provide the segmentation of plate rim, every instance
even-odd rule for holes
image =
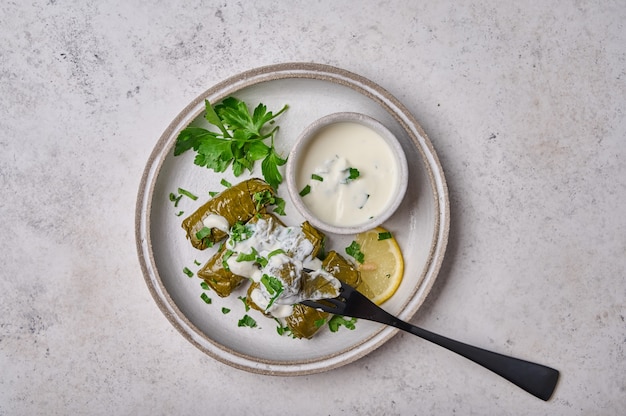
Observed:
[[[152,297],[161,311],[172,325],[190,342],[209,356],[227,365],[250,372],[271,375],[304,375],[328,371],[350,363],[376,350],[399,331],[395,328],[383,327],[360,342],[338,352],[310,360],[284,361],[279,362],[241,354],[213,340],[201,332],[180,310],[167,291],[156,268],[150,238],[150,216],[153,192],[158,174],[173,143],[169,141],[174,133],[187,125],[201,114],[202,108],[192,111],[207,99],[211,101],[222,99],[246,87],[280,79],[305,78],[325,81],[345,86],[362,94],[374,101],[396,120],[407,133],[422,158],[434,196],[435,210],[435,223],[432,241],[419,285],[406,303],[398,317],[408,320],[417,312],[429,293],[441,268],[449,237],[450,215],[448,188],[443,170],[432,143],[418,122],[403,104],[381,86],[362,76],[340,68],[324,64],[301,62],[289,62],[257,67],[229,77],[207,89],[183,108],[169,124],[155,144],[146,163],[139,186],[135,211],[135,235],[138,257],[144,278]],[[227,357],[210,350],[201,342],[200,338],[222,351]],[[362,348],[368,342],[368,348]]]

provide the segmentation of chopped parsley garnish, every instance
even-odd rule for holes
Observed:
[[[211,228],[207,227],[203,227],[203,228],[199,230],[196,234],[196,238],[199,240],[203,240],[205,238],[210,236],[212,231],[211,232]]]
[[[249,315],[245,314],[238,322],[238,326],[241,327],[248,327],[253,328],[257,326],[257,322],[251,317]]]
[[[347,179],[347,181],[353,180],[357,179],[360,175],[360,173],[358,169],[354,168],[349,168],[348,171],[349,171],[349,175]]]
[[[252,247],[252,252],[248,254],[244,253],[239,253],[236,259],[237,262],[251,261],[255,261],[257,259],[258,253],[254,247]]]
[[[271,298],[266,308],[267,311],[273,304],[278,297],[283,291],[284,289],[282,282],[276,277],[265,274],[261,277],[261,282],[271,296]]]
[[[194,275],[194,274],[188,267],[184,267],[183,269],[183,273],[184,273],[189,277],[193,277]]]
[[[272,210],[280,215],[286,215],[285,210],[286,203],[284,199],[274,195],[271,191],[267,190],[258,192],[253,195],[253,200],[256,201],[256,207],[259,211],[263,206],[268,205],[272,205],[276,207]]]
[[[223,257],[222,258],[222,264],[223,268],[227,271],[230,271],[230,268],[227,262],[234,253],[234,251],[227,249],[224,253]]]
[[[222,306],[221,310],[223,314],[228,314],[231,310],[229,308],[223,307]]]
[[[232,187],[232,184],[225,179],[221,179],[220,184],[223,185],[223,186],[228,188]]]
[[[203,301],[207,304],[211,304],[212,302],[211,298],[209,298],[207,294],[203,292],[200,296]]]
[[[320,328],[326,323],[326,319],[322,318],[314,321],[314,324],[316,328]]]
[[[240,242],[246,240],[252,236],[254,231],[242,222],[238,221],[231,227],[230,234],[231,239],[236,242]]]
[[[341,326],[343,326],[350,330],[354,330],[355,328],[356,318],[351,318],[347,319],[339,315],[335,315],[328,321],[328,325],[331,332],[337,332]]]
[[[361,251],[361,247],[360,246],[356,241],[352,241],[352,242],[345,250],[347,254],[351,256],[358,262],[362,264],[364,261],[364,255]]]
[[[247,301],[247,297],[241,296],[239,296],[238,299],[242,301],[244,305],[245,309],[246,312],[250,310],[250,307]]]
[[[212,198],[219,194],[221,192],[214,191],[210,191],[208,192],[209,194]]]
[[[202,263],[198,262],[200,261],[194,260],[194,264],[198,266],[202,265]]]
[[[179,217],[180,216],[184,214],[184,211],[179,211],[179,212],[175,214],[175,215]]]
[[[205,119],[211,124],[218,128],[219,132],[210,131],[201,127],[188,127],[182,130],[177,138],[173,155],[179,155],[191,149],[196,152],[194,164],[212,169],[216,172],[224,172],[231,165],[234,176],[238,177],[246,170],[252,171],[255,162],[262,159],[262,173],[265,179],[272,187],[277,188],[283,179],[277,167],[286,164],[286,159],[280,158],[274,146],[274,136],[278,130],[278,126],[271,126],[275,118],[289,108],[285,105],[281,110],[274,114],[263,104],[259,104],[251,115],[246,103],[233,97],[228,97],[214,107],[205,99]],[[267,138],[271,139],[269,145],[264,142]]]
[[[198,197],[190,192],[182,188],[178,188],[178,193],[182,195],[186,196],[195,201],[196,199],[197,201]]]
[[[311,177],[311,179],[316,180],[322,182],[323,182],[324,178],[323,177],[316,174],[312,174]]]
[[[391,232],[383,232],[378,234],[378,241],[380,241],[393,238]]]
[[[209,289],[210,291],[210,286],[204,281],[203,280],[200,284],[201,288],[208,291]]]
[[[169,200],[173,202],[174,202],[174,207],[178,207],[178,203],[179,203],[182,197],[182,195],[177,195],[173,193],[170,193],[169,196]]]
[[[306,185],[299,193],[300,196],[303,197],[310,193],[311,189],[310,185]]]
[[[269,259],[275,255],[280,254],[284,254],[285,252],[284,250],[279,248],[279,249],[274,250],[269,253],[268,252],[267,259]]]

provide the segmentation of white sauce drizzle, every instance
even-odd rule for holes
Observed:
[[[225,217],[215,214],[211,213],[203,219],[203,223],[205,227],[210,228],[215,228],[220,230],[228,234],[230,226],[228,221]]]
[[[301,289],[304,269],[315,270],[307,275],[312,278],[320,276],[327,280],[335,290],[334,297],[339,294],[340,283],[334,276],[321,268],[321,261],[312,257],[313,245],[305,236],[300,227],[285,227],[272,221],[260,219],[255,223],[245,225],[251,232],[251,236],[242,241],[235,241],[231,236],[226,243],[228,248],[234,253],[226,261],[232,273],[246,277],[255,282],[261,282],[264,275],[275,277],[281,282],[283,291],[276,297],[264,284],[260,284],[257,288],[251,291],[251,300],[258,306],[264,309],[276,318],[284,318],[290,315],[293,310],[292,305],[306,299],[319,299],[330,296],[326,294],[315,292],[305,297]],[[267,264],[261,267],[256,260],[237,261],[239,254],[246,254],[257,252],[256,257],[267,259]],[[292,269],[289,278],[290,282],[285,281],[281,275],[288,266]]]

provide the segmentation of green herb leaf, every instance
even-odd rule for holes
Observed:
[[[180,211],[174,215],[178,216],[176,217],[179,217],[184,214],[184,211]]]
[[[258,253],[254,247],[252,247],[252,252],[248,254],[244,253],[239,253],[239,254],[236,260],[237,262],[252,261],[256,261],[258,254]]]
[[[264,274],[261,279],[261,283],[263,284],[270,295],[272,296],[266,308],[267,311],[283,291],[284,289],[282,282],[276,277]]]
[[[345,249],[346,253],[354,258],[357,262],[362,263],[364,262],[364,255],[361,251],[361,247],[360,246],[356,241],[352,241],[352,243]]]
[[[311,179],[316,180],[322,182],[324,181],[323,177],[316,174],[312,174],[311,177]]]
[[[262,173],[267,183],[275,189],[277,189],[280,183],[282,183],[282,176],[278,169],[279,166],[283,166],[288,160],[281,158],[272,146],[270,153],[263,159],[262,164]]]
[[[183,273],[185,273],[189,278],[190,276],[190,278],[194,276],[194,274],[189,268],[185,267],[183,269]]]
[[[211,304],[212,302],[211,298],[209,298],[207,294],[203,292],[200,296],[203,301],[207,304]]]
[[[223,268],[227,271],[230,271],[230,268],[227,262],[234,253],[232,250],[228,249],[227,249],[222,257],[222,264]]]
[[[341,326],[343,326],[350,330],[354,330],[355,328],[356,319],[354,318],[347,319],[339,315],[335,315],[328,321],[328,325],[331,332],[337,332]]]
[[[231,239],[236,242],[240,242],[246,240],[252,236],[253,232],[251,228],[250,228],[242,222],[238,221],[231,227],[230,234]]]
[[[251,317],[249,315],[245,314],[238,322],[238,326],[241,327],[248,327],[253,328],[257,326],[257,322]]]
[[[244,305],[245,309],[246,312],[250,310],[250,307],[247,301],[247,297],[241,296],[239,296],[238,299],[242,301]]]
[[[318,328],[322,327],[326,322],[326,319],[322,318],[322,319],[315,320],[314,323],[315,327]]]
[[[278,128],[270,126],[281,113],[287,110],[288,106],[284,106],[279,112],[275,113],[268,111],[265,105],[261,103],[250,113],[245,103],[233,97],[228,97],[214,107],[205,99],[205,119],[211,124],[218,128],[219,132],[210,131],[200,127],[187,127],[180,132],[175,144],[174,152],[175,156],[192,149],[196,151],[195,164],[212,169],[217,172],[223,172],[231,165],[234,176],[239,176],[246,170],[252,171],[255,161],[263,159],[262,173],[269,184],[276,188],[282,182],[282,177],[278,171],[278,166],[282,166],[285,162],[275,151],[273,140]],[[271,145],[264,144],[264,140],[271,137]]]
[[[232,187],[232,184],[226,180],[225,179],[221,179],[220,184],[228,188]]]
[[[393,238],[391,232],[383,232],[378,234],[378,241],[380,241]]]
[[[182,188],[178,188],[178,193],[182,195],[186,196],[193,200],[197,200],[199,198],[190,192]]]
[[[208,192],[209,194],[212,198],[219,194],[219,192],[214,191],[210,191]]]
[[[284,254],[285,252],[284,250],[279,248],[279,249],[274,250],[269,253],[268,252],[267,258],[269,259],[275,255],[280,254]]]
[[[201,288],[208,291],[209,289],[210,291],[210,286],[204,281],[203,280],[200,284]]]
[[[303,197],[310,193],[311,189],[310,185],[307,184],[299,193],[300,196]]]
[[[228,314],[231,310],[229,308],[223,307],[222,306],[221,310],[223,314]]]
[[[199,240],[203,240],[205,238],[210,236],[211,234],[211,229],[207,227],[203,227],[203,228],[199,230],[196,234],[196,238]]]
[[[360,173],[358,169],[354,168],[349,168],[349,175],[347,179],[348,181],[356,179],[360,176]]]

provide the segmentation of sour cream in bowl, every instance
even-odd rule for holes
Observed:
[[[324,231],[339,234],[354,234],[368,230],[380,225],[396,211],[405,195],[408,183],[408,168],[405,154],[396,137],[383,125],[375,119],[360,113],[343,112],[328,115],[314,122],[303,131],[289,155],[286,170],[287,184],[291,199],[298,210],[312,225]]]

